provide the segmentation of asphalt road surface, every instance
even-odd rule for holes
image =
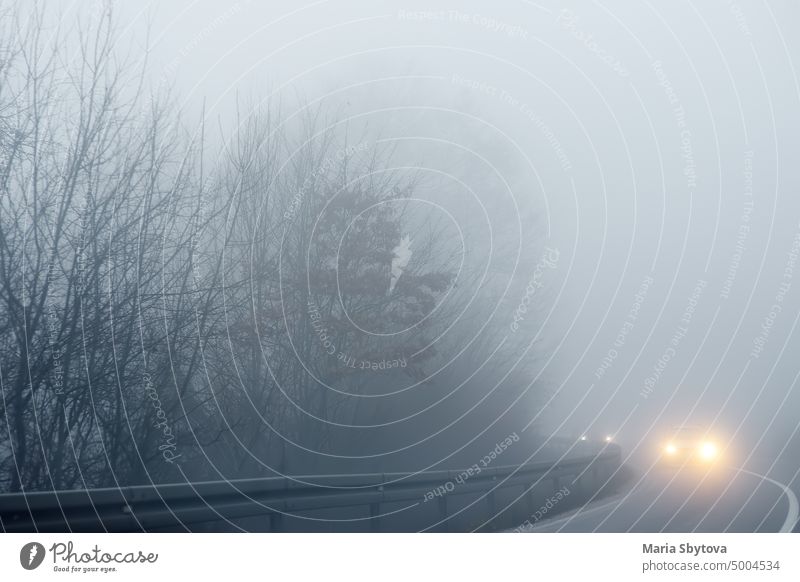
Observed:
[[[767,461],[753,464],[746,469],[726,466],[713,468],[652,466],[637,470],[625,489],[617,495],[591,503],[569,513],[541,521],[526,531],[535,532],[761,532],[798,531],[798,505],[797,496],[800,491],[800,479],[797,474],[798,468],[789,463]]]

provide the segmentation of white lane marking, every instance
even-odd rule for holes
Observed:
[[[780,488],[787,499],[789,506],[786,518],[778,533],[791,533],[800,517],[800,504],[795,494],[787,485],[761,474],[746,470],[741,468],[733,467],[736,471],[748,474],[768,482]],[[545,520],[541,523],[523,530],[523,532],[533,532],[551,528],[556,525],[593,514],[612,505],[621,503],[626,495],[619,494],[610,500],[600,505],[586,509],[580,508],[566,516],[552,520]]]
[[[789,504],[789,509],[784,523],[778,533],[790,533],[794,528],[798,520],[800,512],[800,505],[796,496],[792,490],[786,485],[764,475],[746,470],[741,468],[733,468],[737,471],[748,474],[769,482],[783,490],[784,495],[786,496]]]

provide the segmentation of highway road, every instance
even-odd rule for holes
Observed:
[[[648,466],[643,469],[632,468],[635,474],[623,491],[613,497],[596,501],[571,512],[538,522],[524,531],[531,532],[707,532],[781,532],[798,531],[798,496],[800,485],[796,466],[786,462],[765,461],[751,464],[747,469],[727,466],[713,468]]]

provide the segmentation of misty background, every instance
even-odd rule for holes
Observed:
[[[0,40],[0,333],[3,398],[0,419],[0,484],[8,491],[291,474],[409,471],[469,466],[513,433],[521,438],[497,462],[516,465],[546,454],[550,438],[611,437],[633,455],[645,455],[670,427],[687,423],[714,427],[742,457],[797,457],[797,345],[800,203],[797,165],[800,85],[795,74],[797,8],[792,2],[538,3],[519,0],[498,6],[479,2],[151,2],[3,4]]]

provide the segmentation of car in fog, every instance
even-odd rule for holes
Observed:
[[[678,426],[672,428],[668,439],[664,442],[661,452],[661,459],[664,464],[676,466],[691,465],[710,465],[719,460],[720,452],[718,444],[702,428],[691,426]]]

